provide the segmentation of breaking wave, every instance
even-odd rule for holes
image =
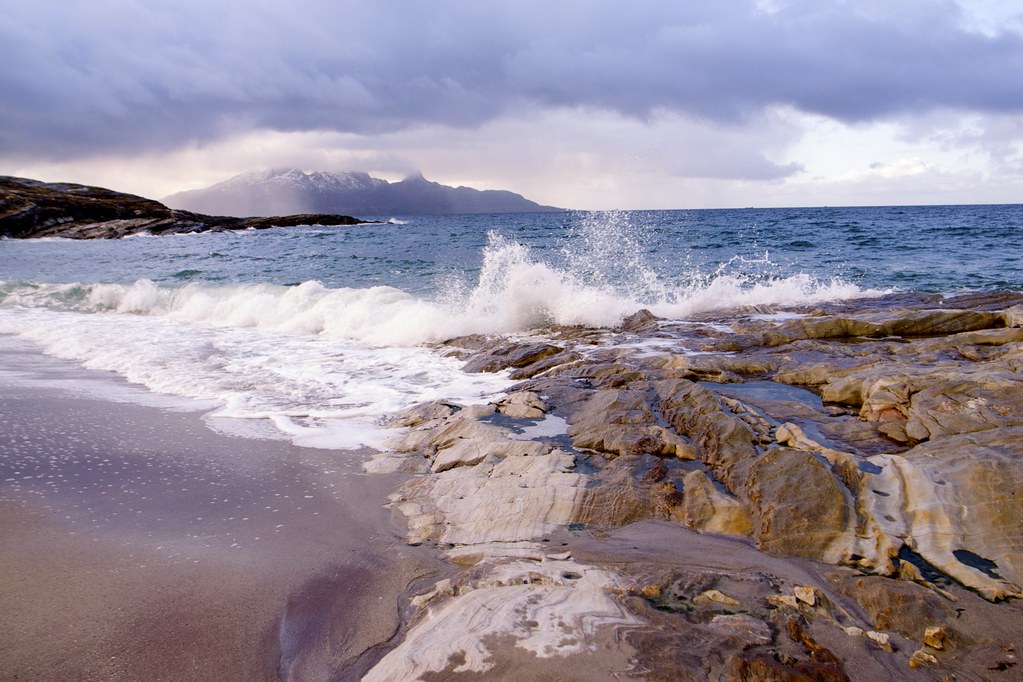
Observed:
[[[130,284],[64,284],[0,283],[0,305],[70,311],[160,317],[202,327],[257,329],[269,332],[353,340],[377,346],[411,346],[473,333],[501,334],[528,331],[553,324],[610,327],[644,306],[661,317],[679,319],[703,311],[754,305],[797,305],[880,294],[837,279],[823,283],[806,274],[774,277],[752,268],[770,261],[729,262],[710,275],[694,275],[684,282],[667,282],[641,261],[615,257],[617,252],[591,251],[585,260],[579,253],[565,253],[562,267],[539,261],[526,246],[491,234],[478,279],[472,283],[453,280],[434,298],[417,297],[387,285],[364,288],[329,288],[313,280],[294,286],[270,284],[216,284],[196,282],[175,286],[140,280]]]
[[[612,326],[642,307],[659,316],[678,319],[703,311],[753,305],[795,305],[875,294],[840,280],[821,282],[806,274],[781,275],[768,256],[737,256],[706,273],[642,244],[626,214],[597,214],[574,225],[561,249],[534,249],[491,232],[481,254],[479,271],[471,276],[448,276],[428,295],[416,295],[392,286],[330,287],[312,279],[295,285],[260,283],[222,283],[202,279],[204,272],[175,264],[172,277],[161,283],[143,279],[128,283],[78,283],[0,282],[0,332],[36,341],[47,353],[95,369],[108,370],[157,392],[217,402],[217,417],[263,419],[296,443],[329,448],[383,447],[389,432],[380,425],[386,415],[418,402],[441,399],[474,403],[505,390],[513,383],[503,374],[465,374],[458,359],[436,352],[428,344],[467,334],[516,334],[553,325]]]

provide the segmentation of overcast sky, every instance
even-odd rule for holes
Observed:
[[[1023,202],[1023,6],[1016,0],[658,0],[374,1],[256,0],[6,0],[0,18],[0,174],[97,184],[158,198],[175,191],[208,185],[245,171],[281,167],[315,170],[362,170],[394,181],[415,170],[443,184],[510,189],[542,203],[583,209],[883,204]]]

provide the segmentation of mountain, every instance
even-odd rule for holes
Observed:
[[[382,216],[420,214],[539,212],[555,212],[563,209],[540,205],[512,192],[501,190],[478,190],[467,187],[452,187],[429,181],[418,173],[398,182],[392,183],[357,172],[321,172],[305,173],[293,168],[246,173],[206,188],[186,191],[166,197],[163,201],[173,207],[201,212],[251,216],[259,216],[300,213],[335,213]]]
[[[352,225],[365,222],[345,215],[290,215],[282,217],[246,218],[207,215],[169,208],[160,202],[103,188],[69,183],[46,183],[30,179],[0,176],[0,238],[58,237],[76,239],[115,238],[144,233],[155,235],[310,225]]]

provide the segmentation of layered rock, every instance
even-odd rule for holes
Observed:
[[[847,550],[854,528],[855,517],[850,493],[821,459],[808,452],[783,448],[771,448],[750,467],[749,476],[744,488],[745,498],[752,509],[754,521],[753,536],[764,551],[785,556],[802,556],[837,564],[849,558]]]
[[[568,432],[574,447],[579,450],[595,450],[610,456],[650,454],[688,459],[695,459],[695,448],[670,429],[658,424],[651,408],[640,392],[614,389],[595,392],[571,417]]]
[[[524,380],[513,392],[484,406],[432,405],[411,412],[398,423],[406,429],[394,446],[406,470],[420,472],[393,499],[408,521],[410,542],[436,542],[481,585],[526,560],[542,568],[567,559],[552,539],[562,535],[570,547],[585,533],[600,548],[616,527],[628,534],[650,523],[694,551],[672,565],[690,567],[665,580],[660,560],[620,548],[631,567],[623,574],[598,551],[567,572],[611,571],[599,584],[570,580],[557,587],[581,591],[570,600],[551,592],[536,598],[586,604],[595,626],[585,635],[591,643],[628,624],[633,670],[691,670],[691,679],[848,679],[842,655],[868,656],[873,674],[889,678],[911,667],[975,674],[984,659],[996,657],[984,642],[1005,642],[1023,615],[1016,600],[1023,592],[1023,360],[1022,297],[1005,295],[954,300],[900,296],[773,317],[757,309],[679,324],[638,314],[617,330],[557,329],[534,341],[464,338],[447,344],[465,358],[467,371],[511,371]],[[455,590],[422,605],[408,640],[422,647],[428,628],[443,627],[518,596],[479,593],[472,603]],[[506,659],[478,637],[446,651],[448,663],[408,664],[414,647],[387,663],[413,677],[429,671],[483,670]],[[510,617],[480,627],[542,657],[570,655],[548,631],[549,648],[532,644],[536,627]],[[1001,624],[986,635],[978,620],[959,620],[965,607]],[[714,553],[736,555],[743,558],[714,569]],[[703,653],[665,655],[668,644]],[[623,604],[635,623],[606,606]],[[564,623],[579,616],[566,605]]]
[[[424,611],[406,638],[363,678],[365,682],[418,679],[431,673],[488,672],[496,666],[490,640],[512,639],[516,647],[539,657],[583,655],[590,660],[603,644],[598,637],[608,629],[634,626],[640,621],[612,597],[612,591],[621,590],[621,579],[613,572],[579,564],[568,559],[545,559],[541,561],[514,560],[491,566],[479,578],[465,577],[456,585],[447,582],[421,600],[422,606],[437,598],[438,604]]]
[[[718,490],[709,476],[703,471],[692,471],[683,478],[684,494],[680,512],[672,515],[672,519],[691,529],[707,532],[734,535],[751,535],[753,531],[753,521],[748,507],[737,499]]]

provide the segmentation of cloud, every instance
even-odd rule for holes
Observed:
[[[761,125],[772,110],[787,107],[852,124],[943,109],[1004,116],[1023,112],[1023,37],[1016,29],[978,31],[954,2],[809,1],[690,3],[663,1],[568,0],[561,2],[472,3],[444,0],[429,3],[230,0],[215,3],[193,0],[59,0],[46,3],[9,3],[0,19],[0,154],[10,159],[71,159],[106,153],[170,150],[183,145],[204,145],[249,131],[328,131],[374,136],[439,127],[471,131],[502,120],[518,120],[544,112],[608,113],[655,127],[664,116],[699,121],[713,129]],[[766,156],[725,149],[701,160],[704,169],[677,168],[690,175],[777,178],[796,172],[799,166],[773,163]]]
[[[577,208],[670,208],[700,205],[704,198],[679,184],[686,179],[725,180],[773,185],[800,172],[801,166],[784,158],[784,150],[803,134],[799,125],[783,115],[764,116],[744,126],[713,126],[668,112],[660,112],[645,122],[606,110],[554,109],[504,117],[465,131],[442,125],[429,125],[377,135],[316,131],[283,132],[264,130],[246,132],[201,145],[191,143],[169,152],[99,155],[84,159],[29,163],[7,170],[12,174],[43,179],[84,182],[158,198],[181,190],[207,186],[248,170],[293,166],[305,170],[363,170],[394,181],[420,169],[430,180],[485,189],[511,189],[542,203]],[[720,205],[725,199],[715,195],[709,199]]]

